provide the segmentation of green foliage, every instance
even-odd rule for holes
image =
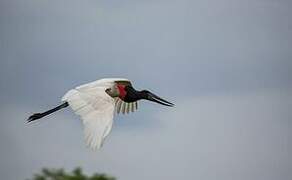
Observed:
[[[75,169],[70,173],[65,172],[63,169],[49,169],[45,168],[43,169],[42,169],[41,173],[35,174],[33,178],[29,180],[115,180],[115,178],[113,177],[108,176],[105,174],[100,174],[96,173],[91,176],[84,175],[81,168],[77,168]]]

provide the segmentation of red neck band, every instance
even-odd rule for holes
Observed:
[[[122,99],[124,99],[127,93],[125,89],[125,85],[117,85],[119,92],[120,95],[118,96]]]

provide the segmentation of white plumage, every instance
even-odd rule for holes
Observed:
[[[115,111],[118,113],[122,112],[123,114],[136,111],[138,107],[137,101],[144,99],[166,106],[173,107],[174,104],[163,99],[147,90],[138,91],[134,89],[131,83],[128,79],[120,78],[106,78],[82,85],[68,91],[62,98],[63,103],[58,106],[41,113],[35,113],[28,118],[27,121],[29,123],[44,117],[69,106],[70,106],[75,113],[80,116],[84,126],[84,133],[87,146],[94,150],[99,149],[102,145],[105,139],[109,134],[112,128]]]
[[[94,150],[99,149],[110,132],[113,124],[113,120],[115,109],[116,107],[118,114],[122,110],[123,113],[133,111],[137,108],[137,102],[133,103],[126,103],[117,97],[113,98],[106,93],[105,90],[114,86],[116,81],[125,81],[130,83],[130,81],[126,79],[118,78],[106,78],[108,79],[103,79],[79,86],[69,91],[63,96],[62,101],[68,102],[70,106],[76,114],[80,116],[82,120],[84,125],[84,129],[85,139],[87,146]]]

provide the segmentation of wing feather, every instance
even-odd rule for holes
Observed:
[[[131,111],[134,112],[138,107],[138,102],[127,103],[119,98],[112,98],[104,91],[108,88],[113,86],[117,83],[132,86],[130,81],[126,79],[118,78],[109,78],[107,79],[102,79],[86,84],[77,87],[69,91],[63,96],[62,101],[70,103],[68,104],[76,114],[80,116],[84,125],[84,131],[85,139],[87,146],[94,150],[99,149],[102,145],[105,139],[109,134],[111,130],[113,124],[114,110],[118,113],[122,112],[123,114],[128,113]]]
[[[138,102],[135,102],[134,104],[135,106],[136,111],[138,108]]]
[[[119,98],[116,98],[116,110],[117,114],[121,114],[120,113],[124,114],[132,112],[134,112],[138,109],[137,106],[138,108],[137,104],[138,104],[137,102],[133,102],[129,103],[125,102]]]
[[[129,103],[126,103],[126,113],[129,114]]]
[[[110,132],[112,127],[115,107],[115,102],[113,98],[107,95],[105,91],[106,87],[104,86],[91,86],[92,84],[89,87],[84,86],[71,90],[64,96],[62,100],[68,102],[70,106],[76,114],[80,116],[84,125],[84,131],[85,139],[87,146],[94,150],[99,149]]]
[[[126,107],[124,101],[122,104],[122,113],[125,114],[125,111]]]
[[[118,98],[116,102],[117,102],[116,105],[117,113],[120,113],[121,111],[122,100]]]
[[[129,103],[128,113],[132,112],[132,103]]]

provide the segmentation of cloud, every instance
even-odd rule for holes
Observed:
[[[44,166],[72,168],[82,166],[89,172],[107,172],[116,176],[120,179],[210,179],[291,179],[291,159],[287,154],[291,151],[290,132],[292,68],[291,37],[291,13],[289,1],[215,1],[211,0],[197,1],[106,1],[41,1],[2,0],[0,4],[0,60],[0,114],[1,122],[0,131],[1,153],[0,173],[4,179],[23,179]],[[140,112],[124,117],[117,117],[114,129],[102,150],[96,153],[88,150],[84,147],[81,123],[71,111],[60,112],[38,123],[28,126],[22,122],[30,113],[57,105],[64,93],[75,86],[104,77],[125,77],[131,79],[137,89],[148,89],[178,105],[173,110],[141,102]],[[10,169],[16,169],[15,173],[11,173]]]

